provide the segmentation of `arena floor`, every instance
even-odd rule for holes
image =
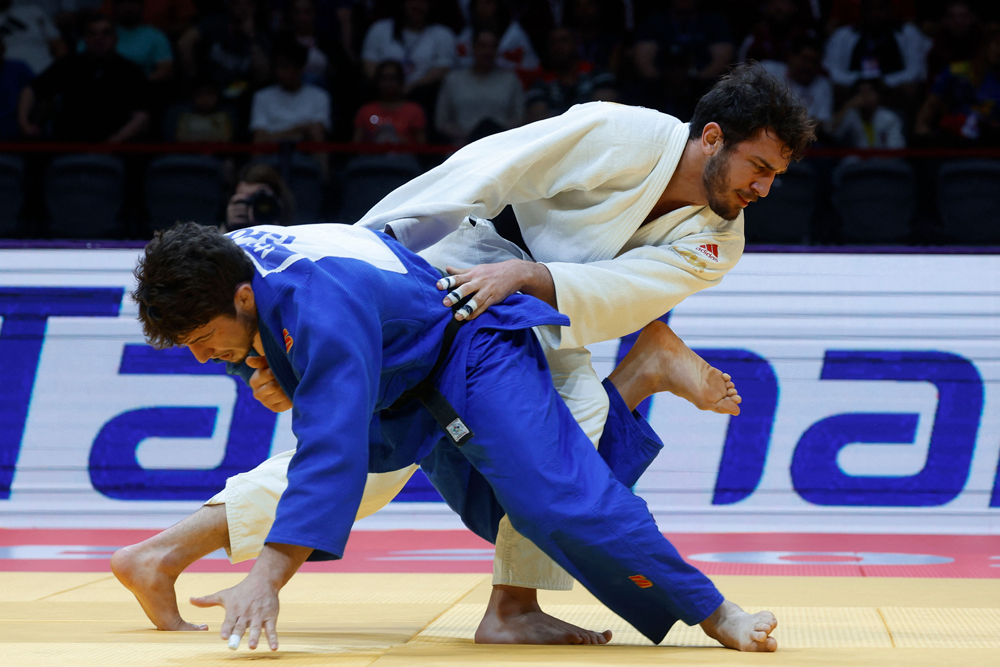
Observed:
[[[655,648],[583,590],[541,594],[542,608],[582,626],[615,631],[612,645],[584,647],[477,646],[471,641],[490,591],[488,550],[459,531],[355,533],[355,557],[336,563],[308,565],[282,592],[278,651],[230,651],[217,635],[222,609],[200,610],[182,602],[185,619],[211,625],[206,633],[167,633],[154,631],[134,599],[107,571],[108,550],[147,534],[136,531],[0,531],[0,597],[0,664],[4,667],[209,666],[256,660],[278,661],[282,665],[326,665],[394,667],[432,665],[613,665],[950,666],[972,667],[1000,665],[1000,545],[996,537],[924,536],[701,535],[671,536],[687,558],[696,558],[728,597],[749,609],[771,608],[779,618],[777,654],[742,654],[721,648],[695,628],[675,626],[662,645]],[[180,577],[178,599],[211,593],[239,582],[243,571],[215,557],[202,562],[195,571]]]

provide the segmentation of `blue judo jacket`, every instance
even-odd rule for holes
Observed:
[[[427,457],[445,434],[416,401],[396,413],[381,413],[428,375],[440,352],[444,330],[453,313],[441,304],[443,294],[435,285],[441,274],[387,235],[348,225],[312,225],[298,227],[256,226],[228,234],[251,258],[256,270],[252,281],[263,348],[276,379],[293,402],[293,429],[298,446],[288,468],[288,486],[281,499],[267,542],[292,544],[314,548],[317,558],[341,558],[370,472],[397,470]],[[463,347],[477,331],[524,329],[547,324],[568,326],[570,320],[537,299],[518,294],[493,307],[460,329],[449,357],[464,362]]]

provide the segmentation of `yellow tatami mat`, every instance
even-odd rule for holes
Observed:
[[[615,632],[612,646],[586,647],[477,646],[471,641],[491,590],[488,574],[300,574],[283,590],[279,629],[280,651],[229,651],[218,635],[222,609],[197,610],[186,602],[189,596],[208,594],[239,582],[242,574],[194,574],[182,576],[177,585],[182,613],[189,621],[209,623],[209,633],[167,633],[154,630],[131,595],[111,575],[64,573],[0,573],[0,667],[145,667],[233,665],[259,659],[286,666],[327,665],[342,667],[418,667],[433,665],[545,665],[745,665],[860,667],[864,666],[995,667],[1000,664],[1000,580],[785,577],[714,577],[723,593],[749,610],[768,608],[779,618],[777,654],[742,654],[719,647],[696,627],[674,626],[661,646],[653,646],[580,587],[567,593],[543,592],[539,599],[545,610],[578,625]]]

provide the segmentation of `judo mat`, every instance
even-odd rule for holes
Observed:
[[[608,646],[480,646],[471,641],[490,593],[490,550],[455,531],[359,533],[352,537],[356,560],[309,565],[282,590],[278,652],[265,649],[229,651],[218,635],[222,609],[196,609],[185,600],[235,585],[246,570],[215,557],[198,565],[213,570],[184,573],[176,584],[182,615],[189,621],[210,624],[208,633],[172,633],[155,631],[134,599],[106,569],[109,551],[149,532],[131,531],[91,531],[88,540],[78,531],[0,531],[0,618],[0,663],[3,667],[68,666],[78,667],[219,665],[268,660],[266,664],[398,667],[432,665],[604,665],[959,666],[1000,665],[1000,549],[997,537],[915,536],[836,536],[836,550],[821,536],[758,535],[671,536],[684,555],[705,569],[727,597],[749,610],[771,609],[778,618],[776,654],[743,654],[720,647],[697,627],[675,626],[660,646],[653,646],[579,586],[569,592],[541,592],[542,608],[562,618],[595,630],[611,629],[615,636]],[[893,576],[880,576],[875,569],[886,568]],[[380,565],[396,571],[370,571]]]

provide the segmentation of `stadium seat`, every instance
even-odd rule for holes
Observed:
[[[150,215],[149,226],[152,230],[164,229],[179,221],[192,221],[204,224],[218,224],[225,202],[225,185],[221,165],[214,157],[180,155],[162,157],[154,161],[147,170],[145,190],[147,207]]]
[[[807,241],[810,234],[811,221],[815,211],[818,182],[814,168],[808,164],[791,162],[786,173],[778,177],[773,184],[768,195],[747,208],[745,215],[745,232],[749,243],[802,243]]]
[[[841,163],[834,172],[834,188],[833,203],[842,219],[841,235],[844,241],[864,243],[887,243],[905,240],[912,232],[912,222],[916,209],[916,185],[914,172],[911,166],[902,160],[890,159],[873,159]]]
[[[0,236],[11,236],[16,232],[18,225],[17,221],[23,202],[24,161],[17,156],[5,155],[0,155]]]
[[[939,210],[944,232],[948,240],[961,243],[1000,243],[1000,160],[963,160],[944,164],[939,171],[937,195]]]
[[[413,155],[371,155],[354,158],[345,166],[343,187],[344,201],[339,216],[341,220],[352,223],[357,221],[371,208],[386,195],[421,173],[420,164]]]
[[[296,215],[292,218],[294,223],[313,223],[320,219],[322,209],[324,192],[320,165],[315,157],[294,152],[291,157],[290,171],[288,184],[295,198]],[[281,158],[277,156],[268,156],[259,160],[281,172]]]
[[[124,170],[121,161],[109,155],[72,155],[56,158],[51,164],[46,175],[45,188],[46,203],[50,216],[49,233],[54,238],[102,238],[118,236],[121,232],[121,226],[117,220],[123,201]]]

